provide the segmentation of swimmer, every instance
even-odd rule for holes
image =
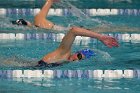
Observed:
[[[67,34],[64,37],[59,47],[54,51],[50,53],[49,53],[43,57],[41,61],[38,62],[37,67],[53,67],[61,65],[64,63],[71,62],[78,60],[82,60],[83,59],[88,58],[94,55],[94,51],[93,51],[89,49],[80,50],[80,51],[73,54],[71,54],[71,48],[76,36],[84,36],[88,37],[95,38],[101,41],[102,43],[111,48],[112,47],[118,47],[119,45],[116,39],[112,37],[103,35],[90,30],[79,27],[73,27],[75,26],[68,28],[70,27],[66,28],[58,25],[56,25],[50,21],[46,19],[46,17],[48,14],[50,8],[54,1],[55,2],[59,2],[59,0],[46,0],[46,2],[45,4],[39,13],[35,16],[34,20],[34,24],[31,24],[30,22],[23,19],[15,20],[17,21],[12,21],[13,24],[22,25],[32,27],[30,26],[35,26],[41,28],[56,30],[60,31],[61,30],[69,30]]]
[[[95,38],[101,41],[102,43],[110,48],[114,47],[118,47],[119,45],[116,39],[110,36],[108,36],[97,33],[96,32],[81,28],[77,27],[72,27],[68,33],[64,36],[62,41],[59,47],[54,51],[50,53],[49,53],[43,57],[41,61],[40,60],[36,66],[37,67],[54,67],[62,65],[64,63],[73,62],[80,60],[86,59],[91,57],[95,55],[93,50],[88,49],[84,49],[77,52],[73,54],[71,54],[71,48],[74,41],[77,35],[78,36],[83,36],[88,37]]]
[[[54,1],[55,2],[59,2],[59,0],[46,0],[46,2],[39,13],[34,17],[34,23],[32,23],[24,19],[19,19],[15,21],[11,21],[11,23],[15,25],[19,25],[20,27],[20,25],[24,26],[33,27],[34,26],[39,28],[50,29],[60,31],[69,30],[69,27],[65,27],[58,25],[56,25],[52,22],[47,19],[46,18],[48,14],[49,10],[51,7]]]

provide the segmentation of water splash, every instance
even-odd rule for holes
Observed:
[[[97,54],[96,58],[98,61],[98,62],[102,61],[100,62],[112,62],[114,59],[109,53],[101,50],[95,49],[94,50],[96,54],[97,52],[96,56]]]
[[[105,24],[108,25],[113,24],[105,21],[106,20],[101,20],[97,18],[92,18],[90,17],[86,14],[80,9],[79,10],[76,6],[72,5],[69,1],[61,1],[62,6],[63,5],[67,5],[70,9],[70,12],[75,16],[79,18],[78,20],[73,23],[77,23],[78,22],[79,23],[86,20],[86,21],[94,23],[102,24],[105,25]]]
[[[0,58],[2,61],[0,62],[0,66],[3,67],[28,67],[35,66],[37,63],[36,64],[37,60],[38,59],[33,59],[32,60],[30,59],[25,58],[27,59],[24,58],[21,58],[16,56],[13,56],[8,58],[1,57],[3,58]]]

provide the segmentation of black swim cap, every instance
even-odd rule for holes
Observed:
[[[11,21],[12,24],[21,25],[25,25],[26,27],[27,23],[24,19],[19,19],[15,21]]]

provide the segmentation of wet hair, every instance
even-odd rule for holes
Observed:
[[[23,19],[19,19],[15,21],[11,21],[12,24],[17,25],[22,25],[27,26],[27,22]]]

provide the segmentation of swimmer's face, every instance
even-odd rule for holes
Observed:
[[[76,53],[72,55],[71,55],[69,59],[71,61],[81,60],[85,58],[83,54],[81,53]]]
[[[31,23],[23,19],[19,19],[15,21],[11,21],[13,25],[14,24],[17,25],[30,26],[31,24]]]

